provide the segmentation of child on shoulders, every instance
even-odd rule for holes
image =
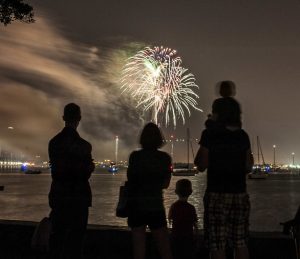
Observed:
[[[219,93],[221,97],[214,100],[213,104],[212,105],[212,114],[208,114],[208,118],[205,122],[205,125],[207,129],[214,129],[220,127],[219,123],[216,122],[216,117],[215,119],[216,114],[222,115],[220,114],[225,113],[227,113],[231,106],[227,104],[229,103],[227,102],[232,102],[233,99],[239,107],[240,110],[240,104],[236,101],[234,97],[236,93],[236,89],[235,84],[233,81],[226,80],[228,81],[222,81],[218,83],[217,84],[216,88]],[[236,126],[241,127],[241,124]]]

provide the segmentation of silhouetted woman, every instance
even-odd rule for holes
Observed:
[[[200,171],[207,169],[207,187],[204,199],[204,232],[206,241],[211,255],[211,259],[221,259],[225,258],[225,248],[228,241],[233,245],[236,259],[249,259],[247,244],[249,221],[250,203],[246,188],[246,175],[252,170],[253,160],[248,134],[241,128],[241,112],[239,104],[235,99],[228,97],[222,99],[222,109],[217,109],[213,110],[213,117],[216,121],[217,126],[206,129],[202,132],[200,143],[200,148],[197,154],[194,162]]]
[[[132,152],[129,158],[129,164],[127,172],[127,176],[130,189],[131,202],[128,219],[128,225],[132,230],[133,250],[135,259],[144,259],[146,247],[146,227],[149,227],[156,242],[162,259],[168,259],[172,258],[169,240],[165,210],[163,202],[163,189],[168,188],[170,182],[172,167],[171,157],[166,153],[158,150],[163,144],[163,137],[161,132],[157,125],[153,123],[149,123],[145,125],[140,136],[140,144],[142,148],[140,150]]]

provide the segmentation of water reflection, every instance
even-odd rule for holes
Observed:
[[[252,207],[250,219],[250,229],[253,231],[279,231],[281,228],[278,223],[292,218],[300,202],[300,176],[272,176],[265,180],[248,180],[248,189],[250,196]],[[18,173],[0,173],[0,185],[5,185],[5,190],[0,192],[0,205],[1,209],[0,214],[0,219],[12,219],[34,221],[38,221],[49,213],[47,196],[51,180],[50,174],[44,173],[37,175],[26,175]],[[89,224],[127,226],[126,219],[123,219],[115,217],[115,208],[118,197],[119,186],[126,180],[126,174],[124,170],[119,173],[114,175],[107,173],[102,173],[96,172],[91,179],[91,184],[93,192],[93,206],[90,211]],[[203,204],[202,200],[205,190],[206,174],[199,174],[188,178],[192,183],[194,191],[189,200],[196,208],[199,220],[199,227],[202,228],[203,224]],[[175,192],[175,183],[182,177],[173,177],[169,189],[165,191],[165,206],[168,211],[170,206],[177,198]]]

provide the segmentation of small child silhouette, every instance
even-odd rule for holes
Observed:
[[[172,227],[171,237],[174,256],[175,259],[182,259],[180,258],[188,259],[194,257],[195,247],[195,234],[197,234],[197,216],[195,207],[188,202],[188,198],[192,192],[192,186],[191,182],[187,179],[181,179],[176,182],[176,188],[175,192],[179,198],[176,202],[171,205],[168,216],[168,219]]]

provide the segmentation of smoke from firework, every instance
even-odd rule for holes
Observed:
[[[81,106],[83,118],[78,131],[93,144],[93,156],[97,159],[114,157],[114,148],[115,135],[119,135],[120,143],[120,150],[119,155],[120,159],[127,159],[130,151],[138,145],[136,137],[142,125],[135,107],[120,93],[119,82],[122,68],[125,64],[126,59],[134,52],[141,48],[141,44],[121,41],[112,42],[109,46],[113,45],[116,47],[104,47],[100,44],[91,46],[71,41],[49,21],[39,17],[36,22],[28,27],[24,24],[16,23],[4,28],[0,28],[0,80],[1,84],[0,91],[0,149],[12,150],[16,154],[22,153],[31,156],[39,155],[43,160],[47,161],[47,145],[50,138],[54,136],[63,126],[62,114],[64,105],[69,102],[75,102]],[[7,129],[12,126],[12,130]]]

